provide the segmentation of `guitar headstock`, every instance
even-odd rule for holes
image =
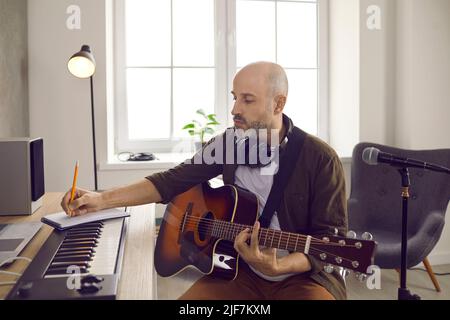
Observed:
[[[375,252],[377,244],[370,233],[364,233],[362,237],[364,239],[356,239],[356,232],[350,231],[347,235],[347,237],[331,236],[324,237],[320,240],[316,239],[311,242],[309,254],[314,256],[323,262],[328,264],[324,267],[326,272],[331,273],[334,269],[333,265],[345,268],[358,273],[365,274],[369,266],[373,265]]]

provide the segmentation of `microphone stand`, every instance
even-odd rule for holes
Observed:
[[[401,176],[402,180],[402,232],[401,255],[401,264],[400,277],[401,275],[400,287],[398,290],[398,300],[421,300],[420,296],[413,294],[408,290],[407,285],[407,248],[408,214],[408,203],[410,195],[409,196],[410,180],[409,171],[407,167],[404,167],[398,170]]]

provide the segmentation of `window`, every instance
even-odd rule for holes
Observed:
[[[170,152],[180,141],[189,139],[187,133],[181,130],[185,123],[191,120],[196,110],[201,108],[210,113],[216,113],[222,129],[232,125],[231,117],[232,99],[230,92],[233,78],[236,72],[248,63],[263,60],[277,62],[286,69],[290,84],[290,91],[286,112],[294,121],[296,125],[311,133],[326,139],[326,99],[320,100],[319,90],[325,89],[326,75],[320,67],[319,48],[321,42],[319,35],[320,4],[326,1],[263,0],[120,0],[116,2],[116,112],[117,151],[137,151]]]

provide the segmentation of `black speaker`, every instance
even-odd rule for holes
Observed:
[[[44,173],[44,168],[43,139],[38,139],[30,142],[30,147],[31,185],[31,191],[32,201],[37,201],[45,194]]]
[[[44,168],[44,143],[42,138],[35,139],[25,138],[9,138],[0,140],[0,215],[30,215],[42,206],[42,202],[45,191]]]

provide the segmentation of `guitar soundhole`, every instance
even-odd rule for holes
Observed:
[[[208,212],[200,221],[198,225],[199,240],[204,241],[209,236],[207,235],[211,235],[212,224],[214,220],[214,215],[210,212]]]

